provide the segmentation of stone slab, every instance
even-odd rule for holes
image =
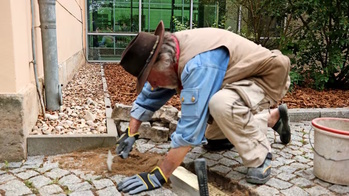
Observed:
[[[116,138],[118,137],[116,126],[113,119],[107,117],[107,134],[91,135],[82,134],[64,135],[31,135],[27,136],[27,150],[28,156],[43,155],[53,155],[67,153],[79,150],[87,150],[96,148],[101,147],[110,147],[114,146],[116,142]]]

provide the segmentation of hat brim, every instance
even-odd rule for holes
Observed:
[[[146,67],[141,75],[141,76],[138,77],[137,81],[137,85],[136,90],[138,95],[140,93],[145,83],[146,82],[150,72],[153,67],[154,63],[156,60],[162,45],[164,36],[164,25],[162,20],[161,20],[158,25],[154,33],[154,35],[160,36],[159,37],[158,43],[157,45],[153,55],[149,61],[148,65],[145,65]]]

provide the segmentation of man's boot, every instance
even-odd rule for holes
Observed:
[[[283,144],[287,144],[290,142],[291,138],[291,133],[289,123],[289,118],[286,104],[283,104],[278,107],[278,108],[280,115],[280,117],[276,124],[272,127],[273,130],[277,132],[280,136],[280,140],[281,140]]]
[[[264,161],[259,167],[255,168],[249,167],[247,172],[246,179],[247,182],[255,184],[264,184],[270,179],[271,169],[271,165],[272,155],[269,151]]]

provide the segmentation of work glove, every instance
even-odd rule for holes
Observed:
[[[155,167],[150,173],[146,172],[135,175],[131,177],[126,178],[121,182],[119,183],[117,187],[118,191],[131,194],[135,194],[139,193],[143,191],[153,190],[159,188],[165,183],[167,182],[167,179],[159,167]]]
[[[128,157],[129,154],[132,149],[133,145],[138,137],[139,137],[139,133],[138,133],[131,135],[130,132],[130,128],[128,127],[125,133],[117,140],[116,145],[116,152],[120,157],[124,159]]]

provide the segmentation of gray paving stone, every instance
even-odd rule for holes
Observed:
[[[276,159],[276,160],[281,162],[285,165],[291,164],[292,163],[296,161],[292,159],[286,159],[283,157],[279,157],[277,158]]]
[[[297,169],[290,166],[285,165],[287,166],[283,166],[279,168],[279,170],[284,172],[287,173],[292,173],[296,171]]]
[[[235,167],[234,170],[243,174],[247,174],[247,172],[248,168],[244,166],[238,166],[240,167]]]
[[[22,168],[18,168],[9,170],[11,173],[16,174],[21,172],[26,171],[26,169],[21,167]]]
[[[7,166],[7,168],[11,169],[16,168],[18,168],[22,166],[22,162],[9,162]]]
[[[291,164],[290,163],[290,167],[295,168],[297,170],[309,168],[310,167],[306,164],[296,162]]]
[[[0,170],[0,175],[7,173],[5,172],[7,171]]]
[[[287,181],[288,181],[295,177],[296,175],[284,172],[279,174],[276,176],[282,180]]]
[[[194,160],[198,158],[200,155],[201,154],[189,152],[186,154],[186,158],[187,157]]]
[[[51,195],[56,194],[63,193],[63,190],[56,184],[52,184],[50,185],[44,186],[39,189],[40,196],[41,195]]]
[[[283,171],[281,171],[276,168],[272,168],[271,171],[271,176],[276,176],[280,173]]]
[[[100,190],[97,191],[97,195],[102,196],[121,196],[121,194],[115,187],[111,186],[112,187],[108,187],[104,189]]]
[[[71,191],[76,192],[80,192],[93,189],[92,185],[87,182],[80,182],[82,183],[67,184],[68,189]]]
[[[137,145],[137,142],[136,144],[136,148],[139,152],[144,153],[151,149],[155,147],[155,145],[153,144],[148,144],[148,143],[140,145]]]
[[[50,171],[45,173],[45,175],[51,178],[52,179],[56,179],[66,175],[69,174],[69,171],[58,168],[55,168]]]
[[[303,189],[307,192],[312,196],[328,195],[333,195],[330,191],[323,187],[319,186],[316,185],[316,186],[309,188]]]
[[[0,175],[0,184],[4,183],[11,180],[15,179],[16,177],[10,174],[7,173],[5,174]]]
[[[60,167],[59,166],[58,162],[55,162],[53,163],[49,161],[46,162],[42,164],[44,165],[42,167],[37,169],[39,172],[44,173],[52,169],[56,168]]]
[[[242,162],[242,160],[238,153],[233,151],[226,151],[228,152],[224,152],[222,155],[225,157],[229,158],[238,162],[241,164]]]
[[[185,165],[183,166],[186,166],[191,164],[195,161],[193,159],[186,157],[185,157],[182,163]],[[208,167],[209,165],[209,161],[207,159],[206,163]],[[215,162],[211,161],[210,162],[214,164],[215,164]]]
[[[291,159],[293,155],[289,153],[281,151],[279,154],[281,156],[287,159]]]
[[[38,167],[40,167],[44,160],[44,156],[29,156],[23,166],[24,167],[29,167],[29,166],[33,168]]]
[[[51,183],[52,181],[52,180],[42,175],[38,176],[37,176],[30,179],[29,180],[34,186],[35,187],[38,189],[42,187]]]
[[[313,182],[301,177],[298,178],[292,179],[290,182],[302,188],[307,187],[309,187],[315,184]]]
[[[79,191],[70,193],[69,196],[94,196],[93,192],[89,190],[85,190],[87,191]]]
[[[81,181],[81,179],[76,176],[72,174],[62,177],[59,181],[59,184],[64,185],[74,184],[82,182]]]
[[[318,178],[317,177],[314,181],[314,183],[315,183],[321,186],[326,188],[332,185],[332,184],[329,183],[322,180]]]
[[[89,174],[90,173],[84,174],[84,173],[80,175],[80,179],[81,177],[82,179],[90,181],[95,180],[101,178],[101,175],[97,175]]]
[[[244,178],[245,178],[245,174],[240,173],[240,172],[235,171],[231,171],[225,176],[231,180],[236,181],[238,181]]]
[[[222,157],[223,159],[223,156],[219,154],[211,153],[207,153],[202,156],[204,157],[211,160],[217,161],[221,159]]]
[[[157,148],[153,148],[148,151],[150,152],[160,154],[164,154],[168,152],[168,149]]]
[[[200,154],[203,154],[207,152],[207,150],[206,150],[202,147],[195,147],[190,151],[192,152]]]
[[[210,159],[206,159],[206,163],[208,167],[211,167],[217,164],[217,161],[211,160]],[[193,159],[193,161],[194,161],[194,160]]]
[[[257,185],[253,184],[247,182],[246,179],[243,179],[239,181],[239,185],[252,189],[254,189],[258,186]]]
[[[271,164],[273,168],[275,168],[283,165],[283,163],[279,161],[275,160],[277,161],[272,161]]]
[[[266,182],[266,185],[268,185],[275,188],[280,189],[280,190],[289,188],[293,185],[291,183],[281,180],[275,178],[271,178],[270,180]]]
[[[20,173],[19,173],[15,175],[23,180],[25,180],[37,175],[39,175],[39,173],[35,171],[31,170],[27,170],[27,171]]]
[[[107,179],[103,179],[99,180],[93,180],[92,182],[96,189],[101,189],[107,187],[114,186],[114,184],[111,180]]]
[[[161,144],[157,146],[159,148],[168,149],[172,148],[171,147],[169,143],[163,143],[165,144]]]
[[[271,196],[278,195],[280,193],[279,190],[275,189],[275,188],[264,185],[261,185],[263,186],[258,186],[260,187],[256,188],[256,193],[257,191],[258,195],[263,196]]]
[[[0,189],[4,190],[6,193],[6,195],[20,195],[31,194],[32,192],[24,183],[18,180],[11,180],[13,181],[8,181],[7,183],[0,185]]]
[[[5,163],[0,163],[0,169],[5,166]]]
[[[228,167],[232,167],[233,166],[241,164],[235,160],[229,159],[224,157],[218,161],[220,162],[220,163]]]
[[[316,178],[314,174],[313,173],[313,169],[311,168],[309,169],[299,171],[295,171],[297,172],[293,173],[299,176],[303,177],[309,180],[312,180]]]
[[[281,193],[286,196],[308,196],[309,194],[307,192],[300,188],[296,186],[294,186],[288,189],[282,190],[281,189]]]
[[[335,192],[339,194],[348,194],[349,192],[349,186],[347,185],[348,186],[340,185],[333,185],[328,188],[328,189]]]
[[[306,158],[303,156],[296,156],[294,159],[298,162],[303,163],[307,163],[313,160]]]
[[[215,172],[220,173],[218,174],[223,174],[223,176],[227,174],[231,169],[230,168],[223,165],[217,165],[215,166],[210,168],[209,170]]]
[[[122,181],[123,177],[124,178],[126,177],[122,175],[113,175],[115,176],[111,176],[110,179],[117,184]]]

